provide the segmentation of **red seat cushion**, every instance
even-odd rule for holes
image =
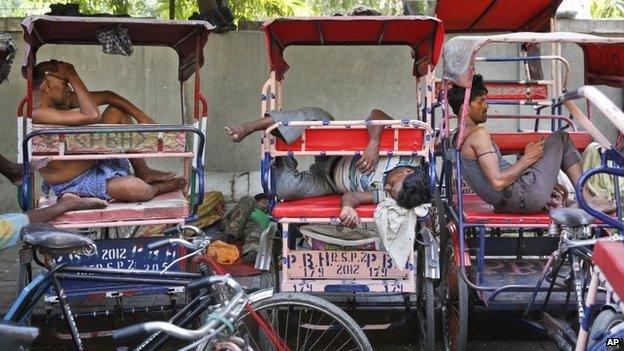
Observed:
[[[56,218],[52,223],[57,224],[95,223],[100,222],[127,221],[149,220],[182,218],[188,215],[188,203],[181,191],[176,191],[159,195],[149,201],[140,203],[110,203],[107,208],[95,210],[74,211],[68,212]],[[56,203],[56,198],[42,197],[39,201],[39,207],[46,207]]]
[[[594,264],[598,266],[621,299],[624,298],[624,244],[620,242],[604,242],[598,241],[594,247],[592,258]]]
[[[552,134],[551,132],[492,132],[491,137],[498,146],[503,154],[511,154],[524,152],[525,147],[530,141],[535,142]],[[582,151],[593,141],[593,137],[588,132],[568,132],[569,135],[572,141],[578,150]]]
[[[463,196],[463,211],[464,217],[467,223],[476,224],[486,224],[490,225],[495,224],[529,224],[548,225],[552,222],[548,214],[549,213],[523,214],[497,213],[493,211],[493,206],[489,205],[475,194],[468,194]]]
[[[274,208],[272,212],[273,217],[278,218],[298,218],[302,217],[309,218],[339,218],[341,210],[341,197],[338,195],[327,195],[318,197],[301,199],[297,200],[279,202]],[[361,218],[373,218],[376,206],[374,203],[357,206],[356,210]]]
[[[367,129],[363,128],[352,127],[348,129],[346,128],[333,129],[321,128],[311,128],[305,130],[305,151],[327,151],[364,150],[368,144],[369,139]],[[395,138],[395,129],[391,129],[385,128],[382,132],[380,140],[379,150],[383,152],[391,151],[419,151],[423,149],[424,143],[423,144],[425,130],[420,128],[406,128],[398,129],[397,136],[397,150],[394,146]],[[288,144],[279,138],[276,141],[276,150],[281,151],[303,151],[303,141],[301,137],[290,144]]]

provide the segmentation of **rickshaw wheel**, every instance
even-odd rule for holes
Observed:
[[[468,288],[462,277],[460,276],[454,260],[454,248],[451,240],[446,245],[444,253],[444,266],[442,274],[442,321],[445,350],[456,351],[463,351],[467,349],[468,315]]]
[[[417,274],[416,278],[417,282],[417,303],[418,331],[419,349],[426,351],[435,349],[435,307],[434,284],[433,280],[425,277],[424,265],[426,264],[425,259],[424,248],[419,246],[418,251]]]
[[[616,312],[610,309],[605,309],[599,313],[593,322],[590,329],[588,341],[588,346],[591,346],[592,342],[600,341],[594,339],[599,335],[609,331],[612,328],[618,324],[624,322],[624,314]]]

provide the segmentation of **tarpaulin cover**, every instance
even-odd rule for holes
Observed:
[[[194,73],[196,61],[197,41],[199,39],[199,67],[203,65],[204,61],[203,48],[206,43],[208,35],[214,28],[211,24],[205,21],[188,21],[102,17],[43,16],[29,16],[22,22],[25,44],[25,58],[22,72],[26,72],[24,68],[35,63],[33,58],[39,48],[45,44],[82,44],[101,45],[96,36],[96,30],[108,29],[118,25],[129,30],[129,35],[133,45],[156,46],[169,46],[177,52],[179,59],[179,81],[185,81]],[[33,57],[29,57],[32,52]]]
[[[550,18],[554,16],[558,7],[562,0],[472,0],[437,0],[435,12],[436,16],[443,21],[447,32],[494,32],[517,31],[549,31],[550,25]]]
[[[585,84],[590,85],[602,84],[617,87],[624,87],[624,38],[609,38],[583,34],[563,32],[535,33],[522,32],[518,33],[484,36],[459,36],[448,40],[444,46],[444,78],[464,87],[468,87],[471,83],[474,65],[474,61],[478,51],[485,45],[493,43],[574,43],[580,46],[584,54]]]
[[[438,19],[422,16],[403,16],[399,17],[383,16],[336,16],[337,17],[280,18],[267,21],[263,26],[266,37],[266,44],[269,64],[271,70],[276,72],[278,79],[282,79],[284,74],[289,68],[283,57],[284,51],[289,45],[406,45],[412,48],[414,52],[414,75],[419,76],[426,75],[428,65],[435,66],[439,59],[444,38],[444,28],[442,22]]]

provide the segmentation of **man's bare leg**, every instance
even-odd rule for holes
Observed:
[[[23,169],[20,165],[9,160],[4,157],[5,156],[0,155],[0,173],[6,177],[10,181],[14,184],[18,184],[21,183],[23,175]]]
[[[231,141],[235,142],[239,142],[246,138],[249,135],[255,132],[267,129],[268,128],[275,123],[271,117],[264,117],[257,120],[240,124],[225,127],[226,132],[231,140]]]
[[[23,180],[23,168],[21,164],[15,163],[7,159],[0,154],[0,173],[6,177],[13,184],[17,186],[21,185]],[[44,158],[36,160],[30,162],[30,172],[34,172],[46,166],[50,162],[50,158]]]
[[[82,198],[72,194],[64,194],[56,204],[46,207],[38,209],[27,211],[26,214],[28,216],[31,223],[45,223],[51,221],[62,214],[69,211],[75,211],[97,209],[105,208],[108,205],[106,201],[96,198]]]
[[[595,209],[602,212],[609,214],[616,212],[616,206],[615,201],[609,199],[603,195],[599,194],[591,194],[586,186],[583,189],[583,196],[590,206]],[[573,185],[576,186],[582,174],[582,167],[580,163],[576,163],[564,171],[569,178]]]
[[[152,169],[149,167],[144,159],[130,159],[134,172],[135,176],[143,180],[147,183],[151,183],[173,179],[175,176],[175,172],[165,172]],[[102,114],[102,124],[132,124],[132,118],[117,108],[109,105]]]
[[[108,181],[107,186],[107,193],[112,199],[123,202],[138,202],[147,201],[160,194],[182,189],[186,186],[186,181],[183,177],[175,178],[163,181],[154,182],[150,184],[139,178],[134,176],[126,176],[122,177],[117,177]]]

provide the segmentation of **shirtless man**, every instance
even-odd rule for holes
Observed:
[[[368,125],[369,142],[361,157],[347,156],[315,157],[315,163],[306,171],[301,172],[297,170],[297,161],[292,157],[280,157],[276,159],[277,196],[283,200],[289,200],[333,194],[341,194],[341,211],[340,218],[343,225],[353,228],[360,222],[355,208],[361,204],[379,203],[386,197],[392,197],[399,206],[410,209],[429,202],[431,198],[428,187],[429,177],[427,165],[421,165],[421,156],[379,156],[379,146],[383,125]],[[329,113],[319,108],[309,107],[300,109],[270,112],[258,120],[242,124],[226,127],[226,131],[233,142],[239,142],[252,133],[263,130],[280,121],[307,121],[327,119],[333,119]],[[296,126],[283,126],[276,129],[276,136],[290,144],[299,138],[304,129]],[[368,120],[386,120],[393,119],[382,111],[374,109],[369,115]]]
[[[53,60],[39,63],[34,70],[34,98],[33,123],[72,126],[80,126],[97,123],[104,124],[131,124],[133,118],[137,123],[152,124],[156,123],[152,119],[126,99],[110,91],[89,92],[72,65],[65,62]],[[174,173],[157,171],[149,168],[144,159],[134,159],[130,161],[134,170],[134,176],[130,173],[128,159],[109,159],[94,161],[88,160],[51,162],[39,171],[44,179],[43,190],[52,189],[58,197],[68,193],[84,197],[95,197],[106,200],[115,200],[125,202],[137,202],[146,201],[159,194],[181,189],[186,185],[183,177],[175,178]],[[108,105],[104,112],[100,114],[98,106]]]
[[[475,75],[473,79],[464,140],[460,153],[462,164],[462,177],[476,194],[483,200],[492,205],[497,212],[516,213],[535,213],[544,210],[551,200],[551,194],[561,186],[556,183],[560,168],[564,172],[575,185],[582,174],[581,157],[566,132],[554,132],[546,139],[536,142],[530,142],[526,145],[524,153],[516,163],[511,164],[502,158],[499,148],[492,140],[488,131],[482,124],[486,122],[488,105],[485,101],[488,92],[484,85],[482,75]],[[456,115],[460,116],[466,88],[455,85],[448,92],[449,103]],[[589,196],[584,192],[586,200],[597,209],[608,213],[615,211],[614,204],[603,198]]]

